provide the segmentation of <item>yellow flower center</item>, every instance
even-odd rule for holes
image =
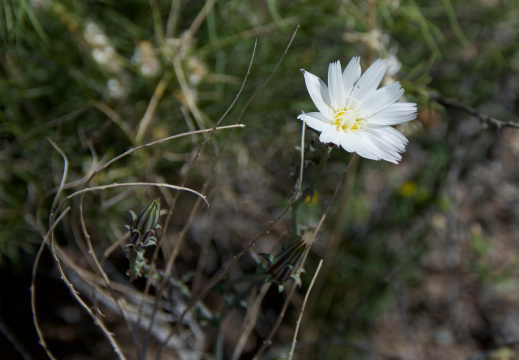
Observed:
[[[334,110],[333,120],[333,125],[335,125],[338,131],[342,130],[344,132],[362,130],[367,126],[367,120],[369,116],[361,111],[358,111],[352,107],[345,107],[341,109]]]

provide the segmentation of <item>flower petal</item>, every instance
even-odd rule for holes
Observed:
[[[357,152],[359,155],[364,156],[359,153],[362,152],[362,146],[359,142],[355,134],[351,132],[348,132],[343,134],[340,139],[340,143],[342,148],[350,153]]]
[[[328,80],[329,94],[331,102],[332,107],[336,109],[345,107],[346,98],[345,89],[341,72],[342,72],[340,61],[334,63],[330,63],[329,67],[328,76]]]
[[[354,84],[359,80],[361,73],[360,61],[360,57],[353,57],[348,64],[345,69],[343,73],[343,80],[345,92],[345,96],[350,96],[352,92]]]
[[[380,83],[383,77],[387,67],[387,65],[382,59],[378,59],[366,70],[359,80],[355,85],[351,95],[353,98],[362,103],[364,98],[369,95],[376,90]]]
[[[391,143],[387,143],[382,140],[378,135],[368,132],[363,132],[362,135],[363,141],[368,145],[369,143],[369,148],[374,156],[376,157],[376,160],[383,160],[388,161],[394,163],[398,163],[399,160],[401,160],[401,156],[397,150],[393,147]]]
[[[299,114],[298,119],[305,121],[308,126],[318,131],[324,131],[327,127],[332,126],[331,121],[319,112],[312,112],[308,113]]]
[[[341,141],[341,145],[346,151],[350,152],[354,152],[363,157],[368,159],[375,160],[379,160],[379,158],[372,150],[373,147],[369,141],[363,136],[361,132],[353,133],[352,132],[343,134],[340,139]]]
[[[324,129],[320,136],[319,140],[323,143],[332,143],[336,145],[340,145],[340,138],[341,132],[340,134],[334,126],[329,126],[328,128]]]
[[[330,102],[329,93],[328,89],[326,85],[321,79],[314,75],[309,72],[302,69],[301,71],[303,72],[307,89],[312,99],[318,110],[326,116],[330,114]]]
[[[376,128],[367,128],[366,133],[369,133],[378,137],[383,141],[388,143],[392,145],[399,152],[404,152],[405,148],[408,143],[408,139],[402,134],[397,130],[391,127],[387,126],[388,127]]]
[[[417,107],[415,103],[399,102],[400,103],[395,103],[386,108],[370,118],[369,121],[369,126],[375,125],[376,126],[386,126],[395,125],[410,121],[416,118],[417,113]]]
[[[401,86],[399,82],[395,82],[377,90],[373,92],[363,100],[361,105],[363,106],[364,111],[371,115],[374,115],[385,109],[396,102],[404,93],[404,90]]]

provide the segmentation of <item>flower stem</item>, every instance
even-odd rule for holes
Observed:
[[[310,183],[301,194],[299,198],[295,201],[292,207],[292,219],[293,237],[296,237],[300,235],[299,213],[299,209],[301,205],[305,200],[308,195],[313,196],[314,190],[318,183],[322,174],[326,164],[330,156],[331,148],[330,146],[326,151],[323,151],[321,158],[315,173]]]

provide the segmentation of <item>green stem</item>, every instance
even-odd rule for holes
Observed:
[[[328,150],[322,153],[322,155],[316,171],[310,183],[306,188],[300,195],[299,197],[294,203],[292,207],[292,220],[293,236],[295,237],[299,236],[300,231],[299,216],[299,209],[301,205],[305,200],[308,193],[312,194],[319,181],[324,169],[327,162],[330,156],[331,148],[328,148]]]

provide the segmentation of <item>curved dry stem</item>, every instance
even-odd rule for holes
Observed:
[[[112,347],[120,360],[126,360],[119,345],[115,339],[114,336],[108,329],[104,323],[90,308],[83,300],[79,295],[72,284],[68,279],[65,274],[61,265],[61,262],[59,258],[56,253],[56,250],[54,244],[54,234],[53,229],[49,232],[50,234],[50,242],[51,252],[56,263],[57,263],[61,278],[64,282],[69,290],[71,294],[80,305],[90,316],[94,322],[101,330],[104,335],[110,343]]]
[[[167,184],[149,183],[144,183],[140,182],[136,183],[114,184],[94,187],[80,190],[72,194],[68,197],[65,200],[81,194],[82,196],[80,204],[80,221],[82,229],[88,248],[88,252],[94,261],[95,267],[102,276],[108,288],[111,290],[110,283],[108,276],[103,269],[96,256],[91,240],[91,238],[86,228],[83,215],[83,197],[84,193],[99,190],[104,190],[110,188],[125,186],[150,186],[163,187],[191,192],[199,196],[205,201],[209,208],[209,204],[205,196],[192,189],[171,185]],[[124,310],[119,304],[116,296],[112,293],[120,310],[123,317],[124,318],[129,329],[131,332],[131,326]],[[95,286],[93,286],[93,291],[95,291]],[[139,345],[136,341],[135,345]]]
[[[51,144],[54,148],[62,156],[64,164],[64,167],[62,177],[57,191],[51,206],[51,213],[55,209],[56,203],[58,199],[62,192],[66,182],[68,174],[69,164],[66,154],[62,151],[58,145],[53,142],[50,138],[46,138]]]
[[[129,183],[117,183],[92,187],[79,190],[68,196],[61,202],[63,203],[69,200],[74,197],[85,193],[94,191],[103,190],[120,187],[131,186],[143,186],[162,187],[182,191],[186,191],[192,193],[196,195],[206,203],[209,208],[210,204],[207,200],[206,196],[192,189],[180,186],[172,185],[165,183],[157,183],[135,182]]]
[[[49,222],[49,230],[45,235],[37,253],[33,266],[31,284],[30,288],[31,294],[31,305],[33,316],[33,321],[41,344],[47,354],[52,359],[56,359],[49,349],[46,342],[40,327],[37,314],[36,301],[36,283],[37,271],[42,254],[46,244],[47,244],[49,232],[54,230],[55,226],[60,223],[63,218],[70,208],[68,208],[56,219],[56,212],[53,212],[56,202],[64,187],[68,174],[68,160],[65,154],[58,145],[48,138],[48,140],[55,149],[59,152],[63,159],[64,163],[64,167],[62,177],[51,207],[51,218]]]
[[[115,293],[110,280],[103,268],[97,257],[92,243],[90,234],[88,232],[84,218],[83,208],[85,192],[81,194],[79,207],[80,211],[79,217],[83,235],[87,244],[89,254],[94,263],[92,267],[96,269],[97,271],[95,275],[96,277],[101,274],[107,288],[108,288],[117,308],[125,322],[128,329],[134,338],[134,344],[139,351],[139,343],[135,333],[132,328],[130,320],[124,306],[121,306],[119,297]],[[97,282],[95,279],[92,285],[92,293],[91,297],[93,301],[92,308],[98,308],[97,295]]]
[[[235,124],[215,128],[192,131],[175,135],[154,141],[132,148],[110,160],[103,165],[96,169],[90,177],[86,182],[85,186],[87,186],[90,182],[97,174],[111,165],[115,162],[131,154],[144,148],[146,148],[174,139],[195,134],[210,132],[215,130],[219,130],[237,128],[242,128],[246,126],[242,124]]]
[[[205,196],[192,189],[167,184],[157,183],[149,183],[138,182],[134,183],[113,184],[83,189],[76,192],[66,197],[60,204],[51,217],[50,228],[53,229],[54,219],[56,215],[67,201],[79,195],[84,195],[85,193],[112,188],[128,186],[148,186],[163,187],[190,192],[198,195],[200,199],[204,200],[209,207],[209,204]],[[67,279],[61,267],[60,261],[53,248],[53,251],[53,256],[59,268],[63,280],[72,293],[72,294],[79,304],[89,312],[89,314],[93,319],[95,324],[98,325],[105,334],[116,352],[120,352],[117,344],[103,322],[99,320],[95,314],[91,312],[89,308],[74,290],[72,285]],[[81,221],[83,228],[83,232],[87,241],[89,252],[93,258],[97,269],[102,275],[108,287],[110,287],[110,282],[107,275],[103,270],[97,259],[83,220],[82,211],[82,202],[80,205],[81,217]],[[51,233],[51,249],[53,246],[53,233]],[[127,320],[123,309],[119,307],[122,312],[123,316]],[[120,358],[124,358],[121,352]]]
[[[31,295],[31,305],[33,320],[40,343],[49,357],[54,360],[56,359],[48,347],[39,324],[37,312],[36,301],[36,285],[37,271],[42,254],[48,241],[48,232],[44,237],[42,243],[39,248],[35,258],[32,271],[32,276],[30,289]],[[70,208],[66,208],[60,216],[53,222],[51,227],[49,231],[53,230],[61,221],[64,217],[70,210]]]
[[[71,182],[67,184],[63,181],[57,186],[49,190],[42,195],[39,201],[36,212],[36,216],[38,228],[41,236],[44,237],[48,230],[49,229],[44,229],[42,216],[41,215],[43,211],[43,207],[49,197],[54,193],[54,203],[58,197],[57,193],[61,194],[64,190],[72,188],[80,185],[85,183],[90,176],[94,171],[97,164],[97,159],[93,153],[93,160],[91,166],[85,176],[78,180]]]

